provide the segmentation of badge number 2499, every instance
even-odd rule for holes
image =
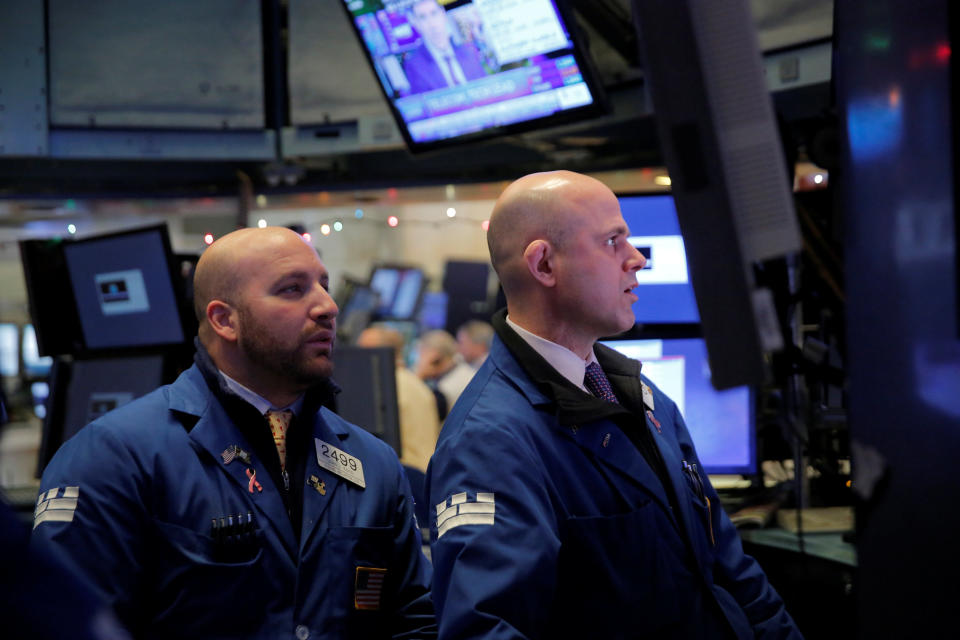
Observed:
[[[326,442],[316,439],[317,461],[320,466],[345,479],[361,487],[365,487],[365,483],[363,471],[362,462],[357,458]]]

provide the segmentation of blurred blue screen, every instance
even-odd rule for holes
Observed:
[[[630,240],[648,259],[646,267],[637,274],[640,285],[636,291],[639,299],[633,306],[636,321],[640,323],[699,323],[699,314],[687,267],[685,250],[673,198],[670,194],[619,196],[622,214],[630,230]]]
[[[711,384],[705,341],[701,338],[603,341],[603,343],[626,356],[643,362],[642,372],[659,388],[677,404],[691,434],[703,467],[709,474],[756,474],[756,436],[752,390],[746,386],[718,391]]]

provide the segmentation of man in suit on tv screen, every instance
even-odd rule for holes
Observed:
[[[450,24],[445,10],[434,0],[416,0],[410,5],[407,15],[411,24],[421,36],[422,45],[406,55],[403,65],[412,93],[421,93],[437,89],[457,86],[484,77],[486,73],[481,61],[481,54],[472,43],[455,44],[451,36]]]

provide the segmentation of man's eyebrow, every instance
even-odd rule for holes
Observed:
[[[624,224],[620,224],[613,227],[607,229],[602,235],[606,236],[615,235],[628,235],[629,231],[628,227]]]
[[[313,273],[303,270],[295,270],[283,274],[277,277],[274,283],[275,286],[287,281],[294,280],[302,281],[303,280],[311,280],[315,277]],[[329,280],[329,272],[324,271],[319,274],[318,279],[319,281]]]

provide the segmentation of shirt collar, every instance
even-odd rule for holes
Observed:
[[[596,358],[592,348],[587,359],[583,359],[565,347],[538,336],[518,325],[507,316],[505,319],[507,324],[532,348],[567,380],[585,392],[589,393],[584,384],[585,370],[587,365],[592,362],[596,362]]]
[[[266,399],[230,377],[222,371],[218,370],[224,381],[227,388],[239,397],[255,407],[261,415],[265,414],[270,410],[276,411],[291,410],[295,415],[299,414],[303,404],[304,398],[303,393],[293,402],[284,407],[275,407]]]

